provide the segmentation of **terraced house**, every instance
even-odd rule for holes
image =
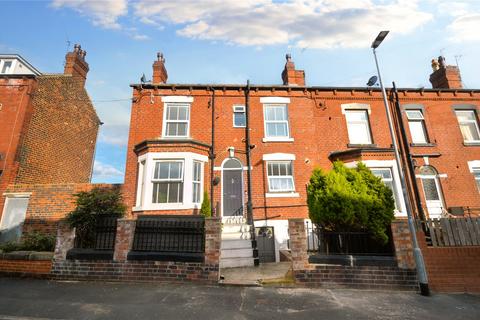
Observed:
[[[395,214],[398,220],[406,217],[406,208],[401,189],[381,91],[376,87],[336,87],[306,86],[304,70],[297,70],[289,54],[279,83],[272,85],[240,84],[187,84],[169,83],[164,57],[159,54],[153,65],[153,80],[132,85],[133,96],[124,191],[126,202],[133,216],[160,214],[177,215],[198,214],[205,190],[209,196],[215,214],[224,218],[221,266],[253,265],[255,253],[244,231],[256,227],[268,226],[272,228],[258,228],[256,232],[267,232],[273,241],[263,251],[263,261],[279,261],[289,245],[288,218],[309,218],[306,203],[306,186],[314,167],[331,168],[333,160],[341,160],[351,167],[361,160],[393,190],[396,206]],[[461,215],[480,206],[480,134],[478,122],[480,90],[462,89],[459,67],[447,66],[442,57],[430,76],[433,89],[409,88],[387,89],[390,106],[395,111],[398,138],[404,130],[406,141],[402,149],[411,197],[417,217],[439,217],[451,213]]]

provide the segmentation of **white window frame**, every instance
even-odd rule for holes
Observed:
[[[406,212],[406,208],[405,201],[403,196],[402,189],[400,181],[400,177],[397,169],[397,165],[395,160],[365,160],[360,162],[364,164],[369,168],[389,168],[392,172],[396,190],[398,190],[398,200],[397,209],[395,209],[394,213],[396,217],[405,217],[407,216]],[[356,167],[359,161],[353,161],[351,162],[345,163],[345,167],[352,168]]]
[[[295,185],[293,167],[293,162],[290,160],[269,160],[271,161],[266,161],[266,170],[268,185],[268,193],[287,193],[287,194],[296,192],[295,191]],[[270,176],[269,173],[269,166],[273,164],[281,165],[285,165],[285,164],[290,166],[291,175]],[[292,189],[290,189],[272,190],[271,181],[271,179],[275,179],[278,178],[287,178],[291,179],[292,187]]]
[[[349,138],[349,140],[350,144],[361,145],[368,145],[373,143],[373,141],[370,123],[369,110],[367,109],[355,108],[351,108],[353,109],[344,109],[345,119],[347,127],[347,131]],[[352,142],[352,137],[353,133],[351,133],[351,130],[349,124],[359,124],[366,125],[367,132],[367,136],[368,140],[364,142]],[[349,121],[348,118],[348,114],[352,114],[355,113],[364,113],[366,116],[366,120],[358,121]]]
[[[471,109],[469,110],[454,110],[456,116],[460,131],[462,130],[461,129],[462,123],[474,123],[477,134],[480,138],[480,131],[478,123],[477,115],[476,110]],[[472,113],[475,119],[471,120],[463,120],[461,121],[458,116],[459,113]],[[462,136],[463,139],[465,143],[480,143],[480,140],[467,140],[463,137],[463,133],[461,132]]]
[[[143,160],[138,162],[138,173],[137,190],[136,205],[137,207],[141,207],[145,197],[144,198],[145,186],[145,178],[146,172],[145,168],[146,166],[146,160]]]
[[[288,103],[264,103],[263,105],[264,135],[263,142],[292,142],[294,138],[291,138],[289,120]],[[267,123],[286,123],[286,130],[287,136],[267,136]],[[268,107],[278,108],[283,107],[285,110],[286,120],[266,120],[266,111]],[[271,101],[276,101],[275,99]],[[268,101],[270,100],[265,100]]]
[[[234,105],[233,108],[233,116],[232,114],[233,122],[233,127],[236,128],[245,128],[246,126],[246,109],[244,105]],[[235,115],[238,114],[243,114],[245,118],[245,125],[236,125],[235,119]]]
[[[468,161],[469,172],[474,176],[474,179],[478,189],[478,192],[480,192],[480,177],[476,178],[475,173],[479,173],[480,175],[480,160],[474,160],[472,161]],[[478,183],[476,182],[479,181]]]
[[[417,144],[425,144],[429,143],[428,133],[427,132],[425,120],[423,113],[421,109],[406,109],[405,112],[408,122],[412,143]],[[418,139],[419,137],[415,135],[416,131],[413,130],[413,123],[420,123],[422,131],[422,135],[423,136]],[[412,117],[412,116],[408,114],[413,112],[417,112],[420,116],[421,117]]]
[[[131,209],[135,211],[172,210],[195,209],[200,209],[200,203],[193,203],[193,161],[198,161],[204,163],[208,162],[208,156],[190,152],[149,152],[138,157],[137,161],[140,162],[145,161],[145,172],[143,198],[140,202],[137,198],[137,205]],[[183,203],[152,203],[153,187],[152,179],[153,177],[155,166],[155,162],[160,161],[174,161],[176,160],[180,160],[184,162],[183,169]],[[202,178],[201,191],[203,195],[204,170],[202,165]]]
[[[192,176],[192,203],[198,204],[202,203],[203,199],[203,174],[204,176],[203,162],[197,160],[193,160],[192,165],[193,166],[192,171],[193,171]],[[195,178],[195,165],[199,165],[200,176],[198,181]],[[196,202],[195,195],[194,191],[195,189],[195,185],[198,185],[199,191],[198,199]]]
[[[156,159],[158,160],[154,160],[153,171],[151,177],[151,182],[153,186],[156,183],[177,183],[181,182],[183,184],[182,189],[182,201],[161,203],[157,202],[154,204],[183,204],[184,200],[183,195],[184,197],[184,188],[185,183],[184,179],[185,161],[182,159]],[[181,165],[180,177],[178,178],[155,178],[154,176],[154,172],[156,168],[157,163],[180,163]],[[167,193],[167,199],[169,198]],[[152,198],[153,196],[153,191],[152,193]],[[152,202],[153,204],[153,199]]]
[[[21,198],[27,199],[27,206],[25,212],[25,217],[24,215],[23,220],[21,223],[22,225],[25,221],[27,216],[28,210],[28,208],[30,204],[30,199],[31,193],[4,193],[3,196],[5,196],[4,207],[3,205],[2,215],[0,221],[0,232],[6,229],[5,222],[7,215],[8,202],[12,199],[16,199]]]
[[[177,139],[182,139],[190,137],[190,123],[191,105],[190,103],[182,102],[165,102],[164,105],[163,115],[162,132],[162,138]],[[188,108],[187,115],[187,120],[167,120],[167,111],[170,106],[179,106],[186,107]],[[167,124],[169,123],[185,123],[187,124],[186,135],[177,135],[171,136],[167,134]]]

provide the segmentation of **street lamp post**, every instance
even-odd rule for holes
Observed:
[[[407,190],[404,173],[400,162],[401,158],[399,153],[390,110],[387,100],[386,93],[382,80],[378,61],[376,53],[376,49],[380,45],[390,31],[381,31],[373,42],[371,46],[375,60],[378,77],[380,83],[384,104],[386,111],[392,143],[394,151],[397,168],[399,173],[403,196],[405,200],[407,213],[409,230],[410,230],[413,247],[413,252],[416,265],[417,273],[420,285],[421,294],[427,296],[429,295],[429,291],[428,280],[423,257],[417,241],[416,232],[412,215],[411,208],[412,208]]]

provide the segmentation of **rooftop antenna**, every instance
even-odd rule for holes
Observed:
[[[464,56],[462,55],[455,55],[454,57],[456,62],[456,66],[459,67],[459,60]]]

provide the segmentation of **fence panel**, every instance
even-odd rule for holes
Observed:
[[[74,248],[79,249],[89,249],[107,251],[113,251],[114,249],[116,233],[117,223],[117,217],[106,216],[104,217],[98,217],[96,221],[94,229],[92,231],[86,230],[83,231],[78,229],[77,230],[75,238]]]
[[[480,245],[480,218],[473,218],[470,217],[466,218],[451,218],[429,219],[424,222],[427,228],[426,239],[427,237],[427,243],[435,247],[458,246],[473,246]]]

